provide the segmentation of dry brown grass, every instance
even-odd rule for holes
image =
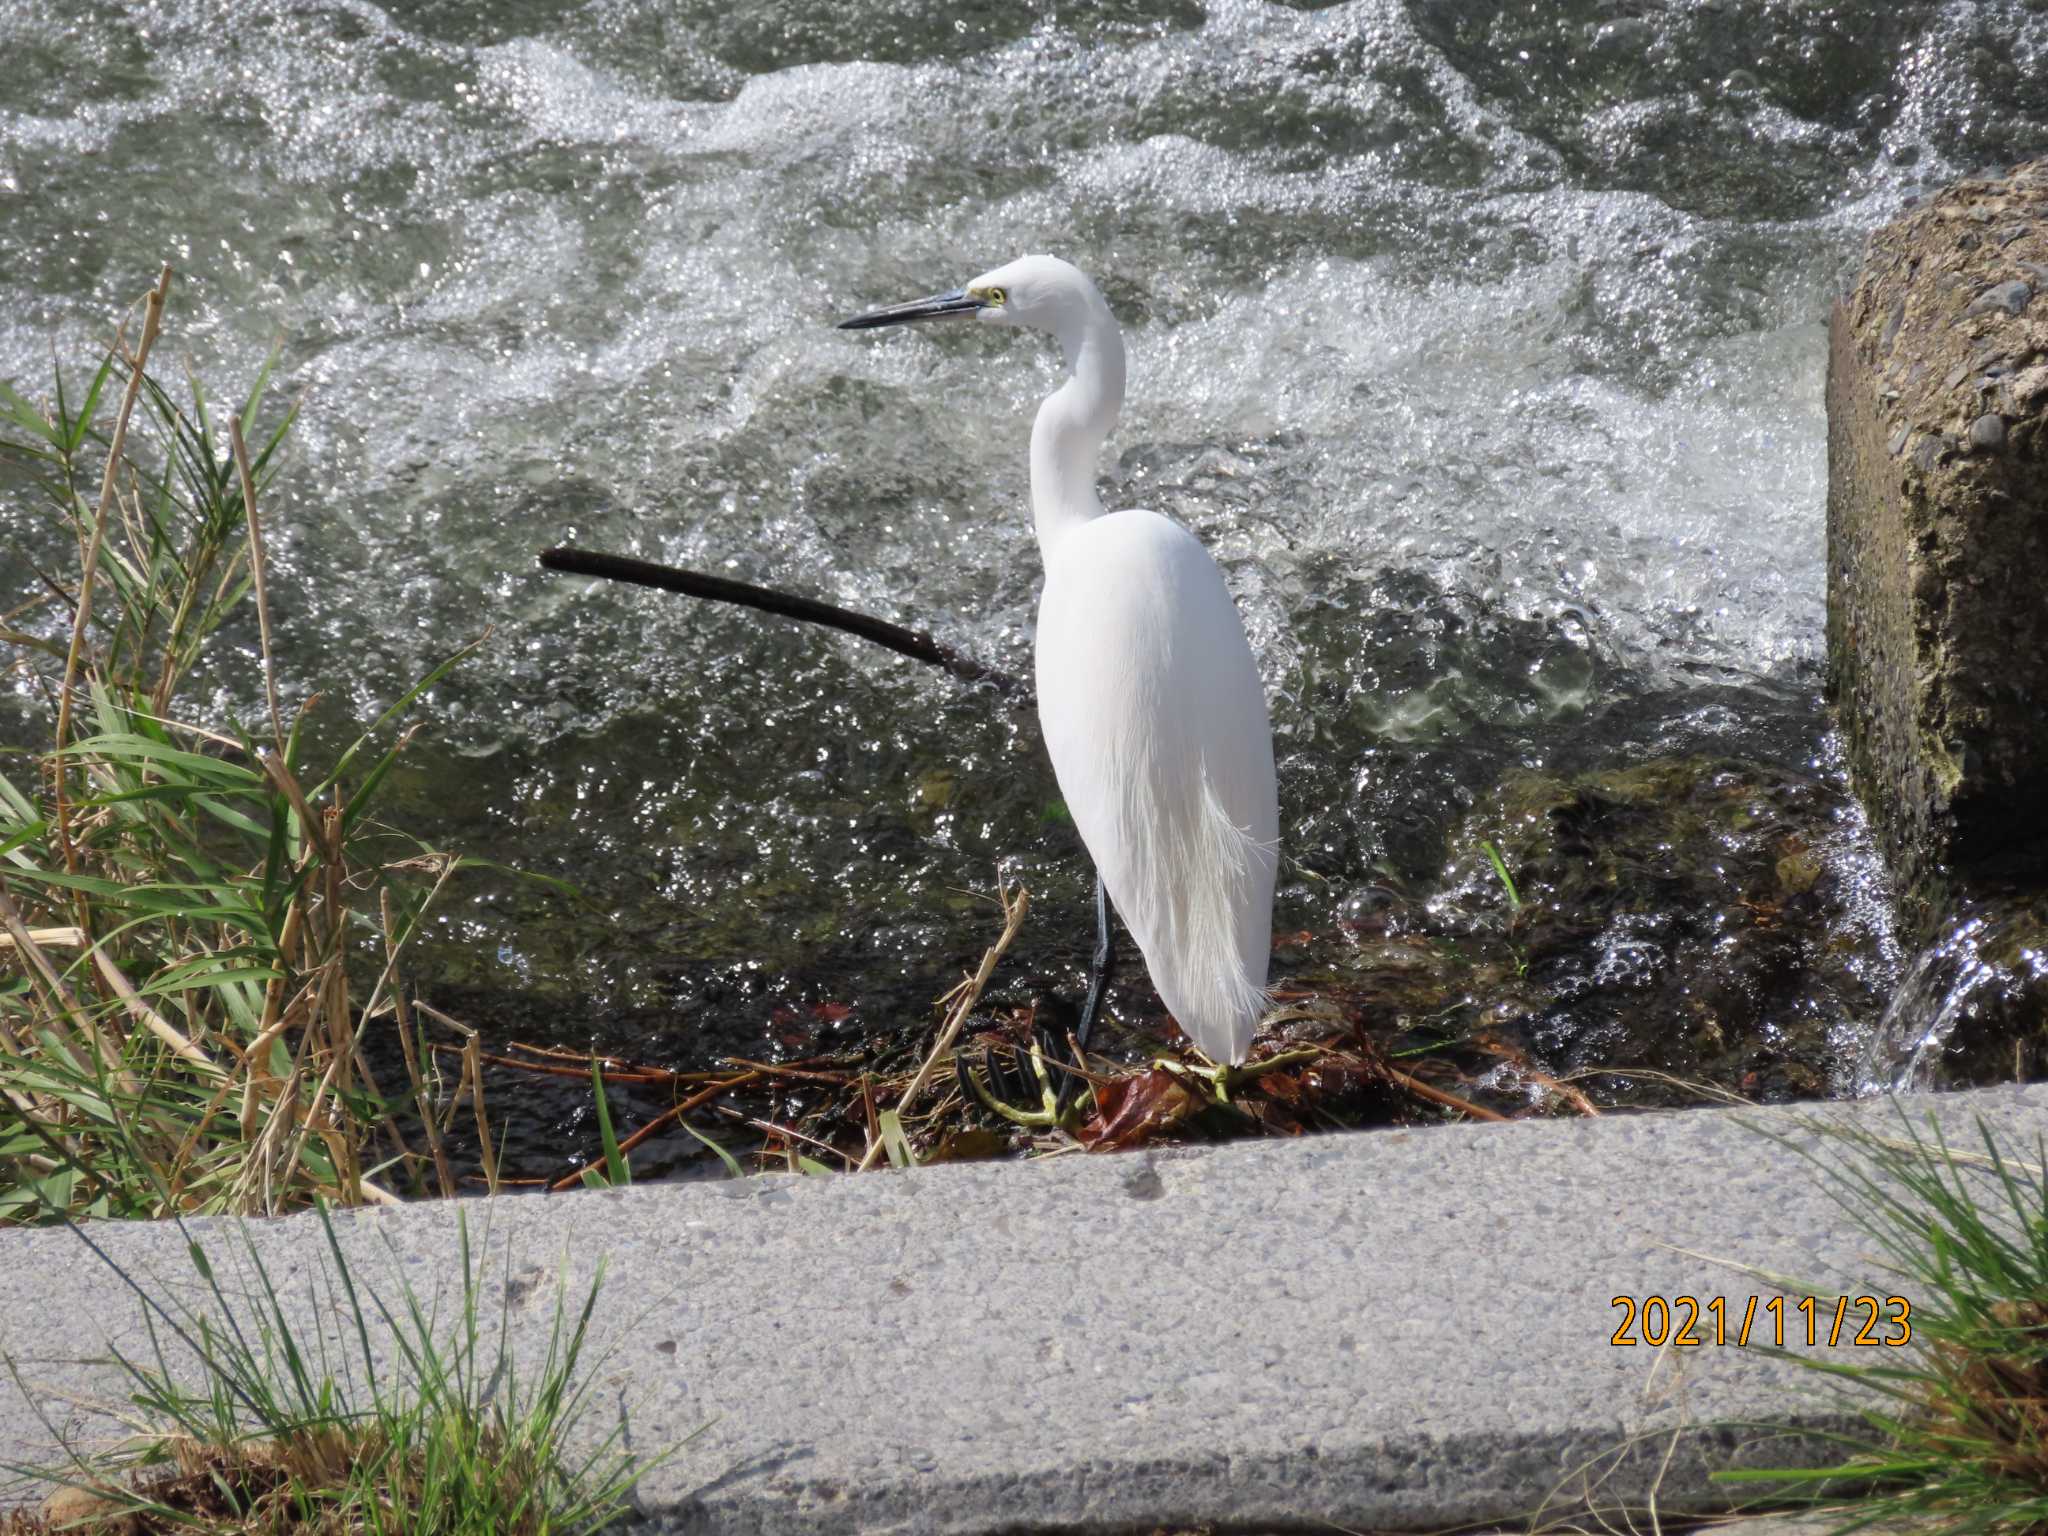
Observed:
[[[75,567],[41,572],[43,595],[5,618],[14,672],[46,706],[50,734],[26,771],[0,777],[0,1225],[70,1215],[279,1212],[319,1199],[352,1204],[395,1199],[395,1189],[453,1188],[445,1159],[408,1143],[359,1034],[401,997],[398,958],[459,861],[372,821],[377,789],[408,737],[401,718],[430,680],[413,688],[352,744],[317,765],[276,682],[260,504],[295,412],[277,413],[252,453],[268,367],[224,426],[195,382],[180,400],[149,375],[150,352],[165,324],[169,269],[147,298],[135,349],[118,337],[82,395],[58,382],[40,404],[0,388],[0,449],[40,480]],[[216,717],[198,725],[186,694],[210,701],[216,683],[192,681],[206,667],[251,665],[219,632],[253,598],[263,709],[252,730]],[[410,1098],[431,1124],[434,1083],[416,1073]],[[382,933],[382,971],[364,984],[365,939]],[[120,400],[109,426],[98,406],[116,382]],[[406,1059],[432,1073],[424,1049]]]

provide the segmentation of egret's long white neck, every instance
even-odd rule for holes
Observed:
[[[1057,332],[1071,374],[1065,383],[1040,404],[1031,438],[1030,479],[1035,529],[1042,556],[1049,558],[1059,539],[1073,527],[1101,515],[1103,510],[1095,486],[1099,449],[1118,418],[1125,388],[1125,356],[1119,328],[1100,296],[1091,294],[1092,303]]]

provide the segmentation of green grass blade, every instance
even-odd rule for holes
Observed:
[[[723,1164],[732,1178],[744,1178],[744,1171],[734,1156],[719,1143],[683,1119],[677,1122],[689,1134],[716,1155]]]
[[[630,1165],[620,1149],[614,1128],[604,1084],[600,1061],[593,1056],[591,1069],[594,1103],[599,1127],[607,1180],[614,1188],[631,1184]]]
[[[880,1132],[891,1166],[898,1169],[905,1169],[914,1166],[915,1158],[897,1110],[892,1108],[881,1112],[878,1118]]]

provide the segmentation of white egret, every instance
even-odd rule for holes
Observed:
[[[1098,873],[1098,918],[1102,931],[1080,1042],[1093,1022],[1110,953],[1104,887],[1138,944],[1161,999],[1200,1050],[1222,1068],[1242,1063],[1265,1005],[1277,847],[1277,800],[1269,718],[1261,680],[1235,604],[1213,559],[1190,532],[1152,510],[1104,511],[1095,487],[1098,452],[1120,413],[1125,383],[1125,353],[1119,327],[1094,282],[1067,262],[1043,255],[1022,257],[953,291],[846,319],[843,330],[960,319],[1050,332],[1063,349],[1070,376],[1039,407],[1030,442],[1030,500],[1045,574],[1036,630],[1036,686],[1042,731],[1062,794]]]

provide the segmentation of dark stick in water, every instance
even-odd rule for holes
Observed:
[[[1005,672],[983,664],[924,633],[817,600],[742,582],[625,557],[569,547],[557,547],[540,553],[539,564],[552,571],[610,579],[733,604],[842,630],[917,660],[932,664],[969,683],[990,683],[1008,692],[1022,691],[1019,681]]]

